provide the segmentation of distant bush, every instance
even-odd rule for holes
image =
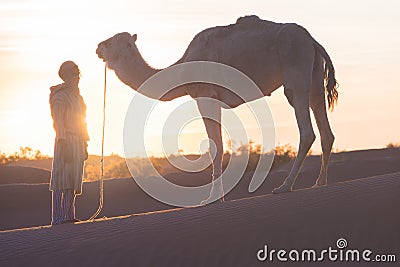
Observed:
[[[127,166],[125,159],[116,155],[107,156],[104,160],[104,176],[105,178],[140,177],[153,176],[157,174],[166,175],[166,174],[182,172],[182,170],[171,164],[170,158],[174,157],[176,161],[180,157],[185,157],[190,161],[198,159],[201,155],[178,155],[172,154],[167,157],[151,157],[148,159],[138,157],[129,159],[130,165],[130,172]],[[273,167],[275,167],[283,163],[288,162],[295,158],[298,152],[290,145],[277,146],[274,151],[264,152],[261,145],[257,144],[250,140],[248,144],[242,144],[231,152],[226,151],[223,157],[223,170],[227,167],[229,162],[232,161],[233,166],[238,165],[239,162],[247,160],[246,171],[254,171],[258,164],[261,155],[275,153]],[[99,179],[101,175],[101,158],[98,156],[93,156],[91,154],[85,164],[85,170],[84,181],[94,181]],[[209,167],[202,171],[211,171],[211,165]]]
[[[0,165],[5,165],[21,160],[38,160],[51,158],[47,155],[43,155],[40,151],[41,150],[34,150],[30,147],[24,147],[20,146],[19,151],[12,154],[8,154],[2,153],[0,155]]]
[[[112,155],[104,157],[104,178],[122,178],[131,176],[125,162],[125,159],[117,155],[113,154]],[[100,179],[101,175],[101,157],[94,155],[89,155],[88,159],[85,163],[84,177],[84,181],[95,181]]]
[[[198,159],[201,155],[171,155],[167,157],[150,157],[149,159],[136,157],[129,159],[131,168],[129,172],[125,159],[114,153],[109,156],[104,157],[104,178],[123,178],[132,176],[137,177],[141,176],[143,177],[156,175],[158,173],[163,175],[182,171],[171,164],[169,158],[173,157],[177,158],[184,157],[192,161]],[[231,143],[228,151],[225,152],[223,158],[223,168],[225,169],[231,160],[234,167],[236,163],[248,158],[246,171],[254,171],[258,163],[261,156],[274,153],[274,159],[272,168],[276,167],[284,163],[289,162],[297,157],[297,152],[295,148],[289,144],[283,145],[278,145],[273,151],[265,152],[260,144],[256,144],[250,140],[248,144],[242,144],[234,150]],[[38,160],[51,158],[42,154],[39,150],[35,150],[29,147],[20,147],[19,151],[11,154],[0,153],[0,165],[4,165],[21,160]],[[89,155],[89,159],[85,162],[84,181],[92,181],[99,180],[101,175],[101,156]],[[392,142],[386,145],[386,148],[400,148],[400,143],[394,143]],[[211,167],[210,165],[205,171],[210,171]],[[340,152],[337,148],[336,152]]]
[[[297,152],[295,148],[292,146],[288,144],[281,146],[280,145],[276,146],[275,150],[275,154],[274,159],[273,166],[276,166],[283,163],[288,162],[292,160],[297,157]]]
[[[129,158],[131,168],[129,171],[124,157],[114,154],[104,157],[104,179],[111,178],[139,177],[154,176],[158,173],[163,175],[182,171],[171,164],[169,158],[173,157],[177,158],[181,157],[185,157],[190,160],[196,160],[201,155],[171,155],[167,157],[150,157],[149,159],[143,158]],[[226,151],[223,157],[223,168],[225,169],[231,160],[234,167],[237,163],[243,160],[247,160],[247,164],[246,171],[254,171],[258,164],[261,155],[275,153],[273,167],[291,160],[295,158],[297,154],[296,150],[290,145],[277,146],[274,151],[264,152],[261,145],[256,144],[250,140],[248,144],[242,144],[236,149],[230,149],[231,152]],[[46,159],[51,157],[42,154],[39,150],[34,150],[29,147],[20,147],[20,151],[12,154],[0,154],[0,160],[2,166],[19,160],[33,160]],[[85,162],[84,181],[95,181],[100,179],[101,175],[101,156],[89,155],[89,159]],[[205,171],[210,171],[211,167],[210,165]]]
[[[242,144],[236,149],[231,149],[231,151],[226,151],[223,156],[223,160],[222,164],[224,170],[231,162],[233,167],[242,165],[245,160],[247,165],[245,171],[254,171],[258,164],[261,156],[275,154],[274,158],[273,167],[275,167],[283,163],[288,162],[292,160],[296,157],[297,153],[293,147],[289,145],[278,146],[272,151],[268,152],[264,152],[261,145],[255,143],[251,141],[247,144]],[[161,175],[172,173],[182,172],[183,171],[176,167],[169,161],[173,157],[175,162],[180,161],[176,159],[180,157],[185,157],[187,160],[192,161],[199,159],[200,155],[172,155],[167,158],[156,158],[154,157],[150,159],[156,169]],[[202,171],[211,171],[211,166],[210,166]]]
[[[387,147],[385,148],[400,148],[400,143],[396,143],[391,142],[385,146]]]

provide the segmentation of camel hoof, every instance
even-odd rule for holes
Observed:
[[[220,186],[216,186],[216,188],[213,184],[212,190],[211,188],[210,194],[207,199],[203,200],[200,202],[200,206],[204,206],[205,205],[211,200],[209,199],[216,199],[216,200],[211,203],[215,203],[222,203],[225,201],[224,198],[225,195],[223,189],[222,190],[222,185]],[[210,203],[208,203],[208,204],[212,204]]]
[[[208,204],[208,205],[213,204],[221,204],[225,202],[224,196],[222,196],[222,197],[212,202],[208,203],[207,202],[211,199],[209,198],[208,198],[204,200],[203,199],[200,203],[200,206],[204,206]]]
[[[327,185],[327,183],[318,183],[318,182],[314,184],[311,188],[315,188],[322,187]]]
[[[205,206],[207,203],[208,199],[204,200],[202,200],[199,205],[200,206]]]
[[[291,192],[292,190],[291,186],[290,186],[286,184],[282,184],[280,187],[276,188],[271,192],[274,194],[278,194],[282,193]]]
[[[207,203],[208,200],[205,200],[201,201],[199,206],[205,206],[209,205],[222,204],[224,201],[220,199],[219,201],[217,200],[213,202]]]

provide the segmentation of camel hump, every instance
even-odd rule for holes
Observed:
[[[236,22],[237,24],[239,23],[254,22],[262,20],[257,16],[255,15],[246,15],[248,16],[240,17],[238,18]]]

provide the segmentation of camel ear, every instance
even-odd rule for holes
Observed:
[[[137,38],[137,34],[133,34],[132,37],[133,41],[136,42]]]

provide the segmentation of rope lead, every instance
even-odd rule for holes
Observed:
[[[104,86],[103,107],[103,115],[102,134],[102,138],[101,159],[101,167],[100,188],[100,195],[99,206],[97,210],[89,219],[89,221],[93,221],[100,213],[103,207],[104,199],[104,147],[105,123],[105,119],[106,111],[105,113],[106,107],[106,87],[107,79],[106,81],[107,68],[105,64],[104,73]]]

